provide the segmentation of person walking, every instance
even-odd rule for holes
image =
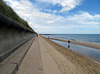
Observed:
[[[68,48],[70,48],[70,40],[68,40]]]

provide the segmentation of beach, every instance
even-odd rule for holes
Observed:
[[[100,43],[87,42],[80,41],[70,40],[69,39],[70,43],[80,45],[93,48],[100,49]],[[63,41],[64,42],[68,42],[68,40],[60,39],[50,38],[48,39],[54,40]]]
[[[58,44],[51,41],[46,38],[40,36],[40,38],[46,41],[48,45],[49,44],[50,45],[49,48],[51,49],[48,49],[49,52],[59,67],[60,69],[63,73],[64,74],[100,74],[100,69],[99,71],[100,68],[100,64],[98,60],[98,63],[93,62],[97,60],[95,60],[86,56],[84,56],[75,52],[64,47]]]
[[[0,74],[100,74],[100,0],[0,0]]]

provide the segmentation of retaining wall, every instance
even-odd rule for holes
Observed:
[[[22,44],[26,42],[34,36],[37,34],[35,33],[29,29],[20,25],[20,24],[8,18],[1,14],[0,15],[0,62],[1,62],[5,59],[15,51],[16,51],[18,47],[22,45]]]

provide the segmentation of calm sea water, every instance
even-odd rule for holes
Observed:
[[[48,37],[53,38],[57,38],[70,40],[73,39],[79,41],[91,42],[100,43],[100,34],[53,34],[51,35],[43,35],[46,37],[50,36]]]
[[[92,42],[96,43],[100,43],[100,34],[61,34],[63,35],[59,34],[61,35],[56,34],[56,35],[43,35],[44,37],[48,37],[49,36],[50,38],[54,38],[65,39],[69,40],[73,39],[79,41]],[[100,50],[93,48],[82,46],[80,45],[70,44],[70,48],[69,49],[81,54],[87,56],[100,60]],[[53,41],[67,48],[68,48],[68,43],[54,40],[51,41]]]

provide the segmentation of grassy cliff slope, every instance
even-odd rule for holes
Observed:
[[[3,0],[0,0],[0,13],[4,15],[17,22],[23,26],[28,28],[32,30],[32,29],[28,24],[27,22],[22,19],[14,12],[12,8],[7,5]]]

